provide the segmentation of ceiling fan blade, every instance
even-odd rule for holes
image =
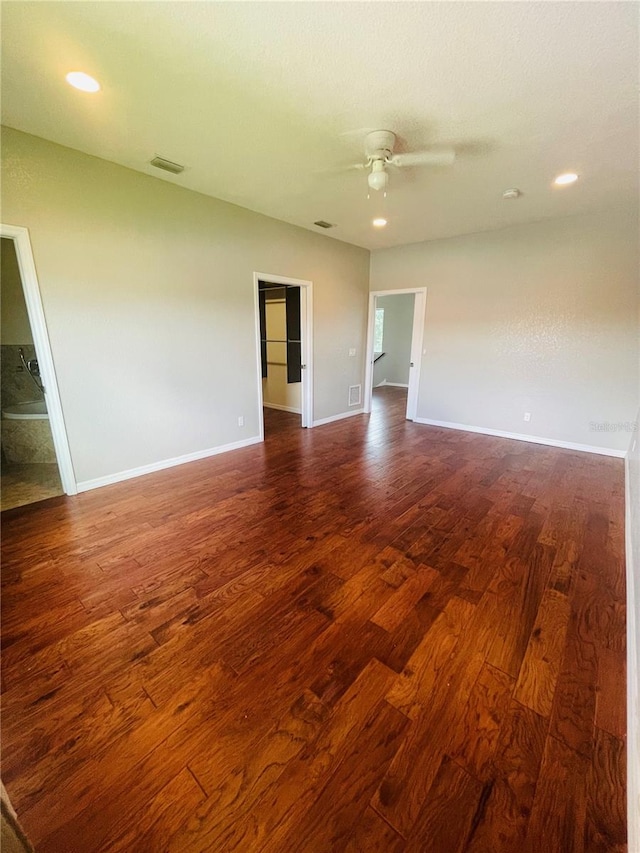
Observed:
[[[316,170],[315,169],[314,174],[321,175],[340,175],[356,171],[361,171],[366,168],[366,164],[362,162],[353,164],[332,167],[324,169]]]
[[[409,166],[432,165],[436,166],[439,165],[445,166],[450,165],[455,161],[455,151],[451,148],[444,148],[442,149],[433,149],[425,151],[405,153],[393,155],[390,160],[391,164],[400,167]]]
[[[336,167],[332,170],[336,173],[340,173],[349,172],[356,170],[364,170],[366,167],[366,163],[361,162]]]

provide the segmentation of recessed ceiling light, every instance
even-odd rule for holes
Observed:
[[[67,74],[65,80],[72,86],[82,91],[93,93],[99,91],[101,87],[97,80],[84,72],[74,71]]]
[[[578,175],[574,173],[563,173],[555,178],[554,184],[559,185],[566,185],[571,184],[578,180]]]
[[[374,227],[381,228],[386,226],[388,221],[384,218],[375,218],[372,223]]]

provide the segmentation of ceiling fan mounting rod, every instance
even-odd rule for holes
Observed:
[[[395,134],[390,131],[382,130],[373,132],[368,134],[365,140],[365,151],[368,157],[385,160],[392,155],[396,140]]]
[[[376,151],[378,152],[369,153],[365,163],[365,167],[369,167],[375,162],[382,162],[388,165],[393,163],[393,155],[386,151]]]

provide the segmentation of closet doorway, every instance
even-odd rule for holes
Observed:
[[[313,427],[312,318],[312,282],[280,276],[255,273],[254,277],[256,302],[256,327],[258,350],[258,381],[259,403],[262,414],[261,438],[264,438],[265,422],[265,409],[269,410],[267,422],[272,419],[271,410],[288,414],[282,416],[290,421],[295,417],[301,427]]]

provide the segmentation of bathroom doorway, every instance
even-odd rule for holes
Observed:
[[[76,491],[42,310],[28,237],[25,229],[0,226],[0,291],[1,309],[0,332],[1,365],[0,380],[1,402],[1,509],[5,510]]]

